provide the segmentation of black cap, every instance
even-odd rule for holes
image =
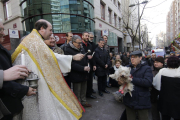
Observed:
[[[131,53],[130,56],[134,55],[138,56],[142,56],[142,51],[135,51]]]

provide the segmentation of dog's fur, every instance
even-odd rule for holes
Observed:
[[[128,91],[130,94],[132,98],[131,90],[132,91],[133,91],[133,87],[134,87],[132,83],[131,84],[132,78],[130,73],[131,69],[130,67],[126,67],[120,66],[118,70],[115,70],[117,71],[113,74],[109,75],[110,78],[111,76],[111,78],[116,80],[117,82],[119,78],[121,80],[125,83],[124,84],[120,86],[119,90],[122,91],[124,92],[121,94],[125,95]]]

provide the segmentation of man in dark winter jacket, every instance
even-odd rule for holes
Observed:
[[[102,96],[103,96],[103,93],[101,92],[109,93],[110,93],[110,92],[106,90],[107,80],[107,76],[108,70],[110,66],[110,61],[108,56],[109,56],[107,52],[104,47],[104,39],[101,38],[99,41],[98,46],[95,51],[96,66],[97,68],[95,72],[96,76],[97,74],[98,80],[98,87],[99,95]]]
[[[23,108],[23,104],[22,104],[21,100],[25,95],[29,96],[35,94],[35,89],[25,86],[22,85],[12,80],[25,79],[28,75],[28,69],[23,65],[12,66],[11,57],[10,53],[1,45],[3,41],[4,31],[4,27],[1,21],[0,22],[0,119],[7,120],[12,120],[13,116],[14,115],[21,112]]]
[[[157,107],[158,99],[157,100],[159,93],[158,89],[157,91],[152,85],[151,90],[151,102],[152,106],[151,111],[153,120],[160,120],[160,115]],[[154,67],[152,71],[153,75],[154,78],[156,75],[159,71],[159,70],[163,68],[164,64],[164,58],[160,56],[156,58],[154,62]]]
[[[75,95],[76,95],[78,99],[84,107],[91,107],[91,105],[86,102],[86,91],[87,87],[88,73],[90,71],[90,67],[88,67],[88,59],[86,55],[81,61],[74,61],[73,59],[71,66],[71,71],[68,76],[69,76],[69,78],[73,84],[73,91]],[[66,55],[75,55],[79,53],[85,54],[85,52],[81,44],[82,44],[82,41],[80,36],[76,35],[75,34],[72,38],[72,42],[69,42],[69,43],[66,49],[65,54]]]
[[[139,120],[149,120],[149,116],[148,111],[151,107],[150,94],[149,87],[151,87],[152,86],[153,76],[151,68],[147,65],[141,64],[142,56],[142,52],[140,51],[135,51],[130,54],[131,58],[131,64],[127,67],[131,67],[131,72],[130,72],[132,76],[133,77],[132,82],[134,86],[134,90],[132,92],[132,96],[128,93],[124,96],[123,101],[126,107],[127,120],[136,120],[136,115],[138,115]],[[118,84],[122,84],[123,83],[120,79]]]
[[[82,35],[82,40],[83,38],[82,45],[85,51],[85,53],[87,53],[87,58],[88,56],[88,63],[91,69],[90,70],[89,74],[88,74],[87,89],[86,96],[93,99],[96,99],[97,97],[93,95],[92,94],[93,90],[92,92],[93,77],[93,66],[95,66],[95,62],[92,55],[93,54],[92,49],[93,51],[92,46],[89,42],[89,33],[87,32],[83,32]],[[88,54],[87,52],[89,51],[87,50],[91,50],[90,54],[89,52]]]
[[[73,34],[71,32],[67,32],[66,35],[66,40],[64,44],[59,47],[63,50],[64,53],[66,50],[66,48],[70,41],[72,41]]]
[[[66,40],[64,44],[59,47],[63,50],[64,54],[65,53],[68,45],[70,41],[72,41],[73,34],[71,32],[67,32],[66,35]],[[64,78],[66,81],[69,87],[71,88],[71,80],[69,79],[69,75],[67,74],[63,74]]]

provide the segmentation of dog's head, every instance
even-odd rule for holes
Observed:
[[[120,66],[118,70],[113,74],[109,75],[109,77],[111,77],[113,79],[119,80],[117,79],[120,78],[124,81],[126,81],[126,79],[128,79],[131,75],[130,74],[131,68],[130,67],[126,67]]]

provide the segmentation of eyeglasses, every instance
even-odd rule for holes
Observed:
[[[80,45],[81,44],[83,43],[81,42],[75,42],[74,40],[74,43],[76,43]]]

